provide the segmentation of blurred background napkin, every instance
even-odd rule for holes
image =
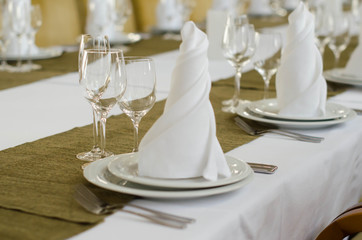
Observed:
[[[280,110],[279,114],[284,116],[303,117],[324,116],[327,93],[326,82],[323,76],[323,63],[320,53],[315,44],[314,35],[314,19],[312,15],[307,9],[302,1],[298,6],[296,10],[293,11],[289,17],[289,25],[287,31],[287,35],[286,44],[282,52],[281,63],[276,76],[276,86],[278,106]]]
[[[176,0],[160,0],[157,6],[156,10],[157,26],[156,24],[157,30],[170,31],[178,31],[182,28],[183,20],[182,11],[183,6]]]
[[[344,73],[351,76],[357,77],[362,79],[362,25],[360,26],[359,43],[356,49],[354,50],[349,59],[344,70]]]
[[[208,180],[217,180],[218,176],[226,177],[230,176],[230,171],[223,152],[216,136],[216,126],[214,112],[209,99],[209,94],[211,86],[211,82],[208,67],[207,51],[208,45],[208,41],[206,35],[196,27],[193,22],[186,22],[181,32],[183,41],[180,47],[180,52],[172,76],[170,92],[165,107],[163,115],[158,119],[146,134],[140,143],[139,160],[138,168],[140,176],[145,176],[159,178],[184,178],[203,177]]]
[[[272,15],[273,13],[273,11],[271,7],[270,6],[270,0],[251,0],[250,5],[248,10],[248,14],[253,15],[259,16],[268,15]]]

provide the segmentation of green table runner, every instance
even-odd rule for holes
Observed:
[[[103,197],[112,202],[121,199],[128,201],[135,197],[122,194],[117,194],[97,188],[86,182],[82,175],[81,165],[85,162],[78,161],[74,156],[79,152],[91,149],[92,126],[80,127],[69,131],[32,142],[23,144],[16,147],[0,151],[0,188],[2,192],[0,196],[0,233],[1,239],[63,239],[74,235],[92,227],[103,220],[104,216],[96,216],[85,211],[73,200],[73,191],[76,184],[82,183],[86,184]],[[210,94],[210,98],[215,112],[217,127],[217,136],[225,153],[256,138],[247,135],[234,124],[234,115],[221,112],[221,101],[230,98],[233,93],[233,77],[214,83]],[[133,142],[133,129],[130,119],[124,115],[110,117],[107,124],[107,148],[117,154],[131,151]],[[262,98],[263,92],[263,82],[261,78],[254,70],[243,75],[241,86],[242,98],[253,100]],[[43,64],[45,74],[55,73],[59,74],[76,70],[76,54],[66,54],[61,58],[50,60],[49,67],[58,70],[47,73],[46,64]],[[142,46],[149,50],[141,49],[132,45],[132,55],[145,55],[154,54],[165,48],[158,43],[166,43],[159,38],[151,40],[140,42],[138,46]],[[145,116],[140,125],[140,136],[141,138],[153,123],[162,113],[165,101],[154,104],[154,108]],[[350,46],[341,59],[343,66],[354,47]],[[326,67],[330,66],[333,58],[327,50],[326,55]],[[169,43],[167,50],[175,49],[179,43],[170,41],[165,41]],[[333,95],[341,91],[335,86],[336,91],[328,93]],[[28,81],[37,81],[29,76]],[[275,90],[273,83],[270,91]],[[40,72],[27,75],[39,74],[43,74]],[[59,62],[65,65],[60,66]],[[19,76],[23,74],[14,74]]]

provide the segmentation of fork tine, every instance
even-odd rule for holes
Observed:
[[[234,119],[238,126],[240,127],[249,134],[252,135],[256,135],[256,131],[249,125],[239,117],[235,117],[235,119]]]

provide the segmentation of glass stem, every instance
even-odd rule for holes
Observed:
[[[134,145],[133,152],[138,152],[139,148],[138,150],[139,144],[138,135],[139,125],[141,118],[142,117],[135,117],[132,121],[134,128]]]
[[[242,69],[241,67],[237,67],[236,70],[234,86],[233,104],[233,106],[237,106],[238,103],[240,99],[240,80],[242,76]]]
[[[334,67],[337,68],[339,63],[340,55],[341,55],[339,51],[335,51],[334,53],[335,57],[335,62]]]
[[[99,129],[100,119],[99,115],[96,110],[93,109],[93,142],[94,140],[92,152],[99,152],[99,136],[100,138]]]
[[[18,57],[16,67],[17,65],[18,70],[20,70],[21,66],[21,36],[16,37],[18,38],[18,50],[17,48],[18,53]]]
[[[269,88],[271,76],[266,76],[264,77],[263,78],[265,84],[264,87],[264,99],[265,99],[269,98]]]
[[[101,124],[100,143],[101,154],[104,155],[105,155],[106,141],[106,129],[107,113],[105,112],[101,112],[100,121]]]

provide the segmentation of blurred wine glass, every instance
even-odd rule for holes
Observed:
[[[2,0],[0,2],[0,56],[1,58],[0,71],[6,71],[10,70],[11,66],[7,64],[6,58],[7,48],[9,44],[9,40],[5,35],[5,27],[6,23],[5,18],[5,2],[6,1]]]
[[[111,155],[111,153],[109,153],[105,150],[101,151],[100,144],[100,138],[99,127],[100,117],[96,110],[96,106],[90,101],[92,107],[93,113],[93,146],[91,150],[87,152],[84,152],[77,154],[77,158],[81,160],[88,161],[93,161]],[[88,49],[100,49],[105,50],[110,49],[110,44],[109,40],[107,36],[98,36],[94,37],[88,34],[81,35],[81,37],[78,60],[79,82],[81,82],[83,73],[82,64],[84,55],[84,51]]]
[[[22,68],[22,39],[25,34],[26,33],[30,17],[29,14],[30,11],[29,6],[26,1],[9,1],[8,4],[8,10],[10,26],[12,32],[16,37],[18,42],[17,43],[17,61],[16,68],[14,68],[15,73],[16,72],[22,72],[27,69]]]
[[[341,53],[346,49],[350,41],[351,35],[351,15],[348,13],[344,13],[340,14],[333,14],[332,21],[333,19],[333,28],[330,40],[328,44],[329,47],[332,51],[335,57],[335,66],[333,67],[337,68],[338,66]]]
[[[124,29],[124,26],[128,19],[131,15],[133,11],[133,9],[132,4],[130,0],[114,0],[114,4],[115,20],[114,22],[116,27],[118,31],[122,33]]]
[[[30,71],[33,70],[37,70],[41,69],[41,65],[33,63],[31,54],[32,52],[32,48],[36,45],[34,44],[35,40],[35,35],[38,31],[40,28],[42,24],[42,15],[40,5],[36,4],[37,5],[32,5],[30,8],[30,27],[27,33],[28,33],[27,39],[28,41],[28,45],[27,54],[28,60],[26,64],[24,64],[24,68],[26,68]]]
[[[196,1],[194,0],[178,0],[178,1],[180,5],[182,10],[181,10],[183,21],[184,23],[190,19],[190,16],[192,12],[196,5]]]
[[[224,56],[228,61],[236,70],[234,85],[234,93],[232,99],[228,100],[222,102],[224,106],[222,110],[226,112],[230,112],[234,113],[236,108],[240,102],[246,102],[240,99],[240,80],[242,76],[242,70],[245,65],[250,62],[251,58],[255,51],[255,33],[254,26],[249,24],[248,20],[246,15],[242,15],[234,18],[230,16],[227,21],[222,43],[222,48]]]
[[[270,0],[269,3],[270,6],[274,13],[278,15],[279,16],[283,17],[287,15],[288,13],[286,9],[284,7],[284,2],[286,1],[282,0]]]
[[[331,36],[333,32],[333,19],[332,14],[328,11],[323,3],[319,1],[309,2],[309,8],[311,12],[314,16],[315,22],[315,36],[316,44],[320,52],[322,57],[323,57],[325,49],[331,38]]]
[[[119,49],[89,49],[84,51],[84,54],[82,64],[82,77],[80,80],[80,84],[82,87],[84,96],[94,107],[97,112],[100,116],[101,128],[100,126],[101,140],[100,145],[101,157],[105,157],[113,154],[105,151],[106,145],[106,123],[109,112],[122,96],[126,88],[127,81],[123,58],[123,52]]]
[[[265,86],[264,87],[264,99],[268,99],[269,88],[271,77],[276,73],[280,63],[282,44],[281,34],[277,33],[269,32],[271,33],[257,33],[256,38],[256,52],[254,58],[254,67],[257,72],[261,75],[264,81]]]
[[[147,57],[125,57],[124,59],[126,68],[127,78],[127,86],[126,90],[124,94],[118,102],[118,104],[121,109],[131,120],[133,124],[134,128],[134,145],[133,152],[138,152],[138,147],[139,143],[138,138],[138,132],[139,124],[143,116],[145,116],[148,112],[153,106],[155,102],[156,98],[155,93],[156,79],[154,63],[152,59]]]

